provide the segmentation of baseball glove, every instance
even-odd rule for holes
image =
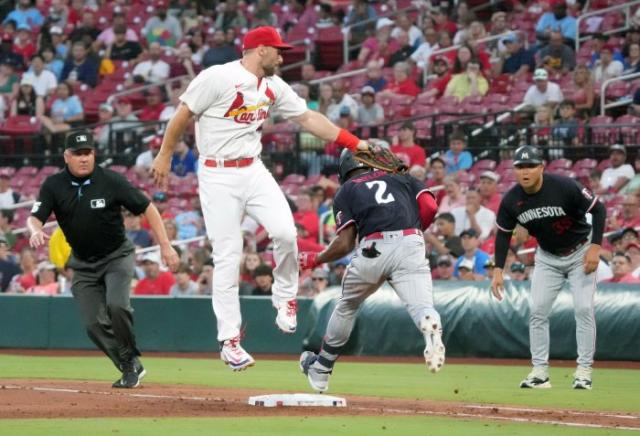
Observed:
[[[399,158],[388,149],[384,147],[370,145],[368,150],[357,150],[353,155],[355,160],[369,167],[392,173],[403,173],[408,169],[407,165]]]

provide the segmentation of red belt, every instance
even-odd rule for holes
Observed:
[[[392,232],[391,230],[390,232],[375,232],[368,235],[363,238],[363,240],[376,240],[383,239],[385,234],[385,233],[389,233]],[[422,232],[417,229],[413,228],[411,229],[406,229],[402,230],[402,236],[417,235],[422,236]]]
[[[252,164],[257,158],[240,158],[238,159],[221,161],[221,165],[216,159],[208,159],[204,160],[204,165],[208,167],[232,167],[239,168],[246,167]]]

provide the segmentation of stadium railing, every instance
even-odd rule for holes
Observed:
[[[590,35],[580,35],[580,27],[583,21],[593,17],[603,16],[610,12],[621,11],[625,14],[625,22],[624,26],[608,29],[602,32],[606,35],[609,35],[621,32],[630,27],[631,23],[631,19],[633,15],[632,8],[636,6],[640,6],[640,0],[631,1],[586,13],[576,18],[576,27],[577,31],[575,43],[575,54],[579,52],[581,43],[592,38]]]

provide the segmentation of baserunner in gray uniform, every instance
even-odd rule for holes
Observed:
[[[594,314],[594,297],[596,289],[596,275],[606,215],[606,209],[590,191],[571,178],[552,174],[543,174],[544,164],[539,150],[532,146],[523,146],[516,150],[514,165],[518,184],[506,193],[500,205],[497,218],[498,233],[496,239],[495,262],[496,266],[491,287],[493,295],[501,301],[503,293],[503,270],[511,237],[516,224],[523,226],[538,240],[539,246],[535,256],[535,267],[532,278],[531,291],[531,309],[529,330],[533,369],[519,387],[525,388],[551,388],[548,372],[549,361],[549,317],[553,303],[567,279],[574,302],[578,359],[573,382],[574,389],[592,389],[592,367],[595,350],[596,328]],[[586,220],[586,213],[592,213],[592,226]]]
[[[360,305],[386,281],[390,284],[407,308],[411,317],[424,336],[426,345],[424,355],[427,366],[434,373],[441,369],[445,359],[445,348],[441,339],[441,322],[439,314],[434,308],[430,270],[425,255],[425,245],[421,229],[426,229],[433,221],[437,208],[434,196],[419,182],[407,174],[391,174],[381,171],[375,171],[355,161],[348,150],[344,150],[340,158],[339,173],[342,186],[334,198],[334,214],[336,218],[337,235],[325,250],[318,254],[306,252],[300,253],[300,267],[305,270],[340,258],[353,251],[357,238],[361,242],[344,276],[341,296],[328,323],[321,350],[318,354],[308,351],[301,354],[300,367],[314,390],[321,392],[328,390],[328,378],[352,331]]]

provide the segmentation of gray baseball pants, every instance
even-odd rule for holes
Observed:
[[[583,367],[590,368],[593,363],[595,351],[596,329],[594,313],[594,298],[596,290],[596,273],[584,274],[584,256],[591,243],[587,242],[576,251],[566,256],[556,256],[541,249],[537,250],[535,257],[535,267],[532,278],[530,325],[529,323],[530,345],[533,367],[548,368],[550,342],[549,331],[549,317],[552,306],[567,279],[573,297],[576,325],[577,355],[577,364]]]

